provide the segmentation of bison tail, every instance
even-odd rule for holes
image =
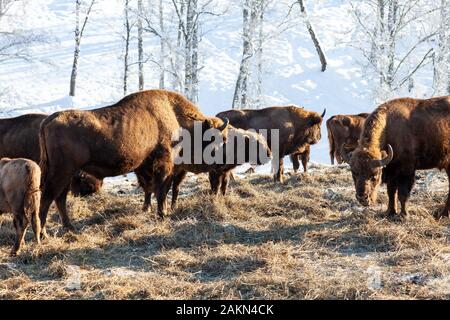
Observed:
[[[335,147],[334,140],[331,127],[331,120],[332,122],[334,117],[333,117],[328,120],[327,120],[326,124],[328,135],[329,146],[330,152],[329,152],[332,165],[333,163],[334,165],[334,161]]]
[[[41,169],[41,186],[44,186],[45,178],[48,170],[49,164],[49,160],[46,141],[46,125],[55,117],[51,116],[50,116],[45,119],[42,122],[40,126],[39,136],[40,154],[40,161],[39,165]]]

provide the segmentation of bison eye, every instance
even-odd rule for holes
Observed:
[[[377,180],[376,176],[373,176],[371,179],[372,182],[376,182]]]

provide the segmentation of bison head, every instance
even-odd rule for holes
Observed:
[[[239,165],[245,163],[250,163],[256,165],[264,164],[270,161],[272,154],[267,142],[263,135],[257,133],[253,130],[245,130],[231,127],[229,131],[228,140],[224,145],[225,149],[225,163],[230,163],[230,158],[232,163]]]
[[[326,108],[321,115],[314,113],[307,118],[307,120],[305,130],[303,136],[304,134],[305,139],[304,143],[312,145],[318,143],[321,138],[321,131],[320,127],[326,112]]]
[[[223,119],[215,117],[211,117],[213,118],[207,118],[203,123],[202,127],[202,131],[204,132],[210,129],[215,129],[220,131],[224,142],[227,138],[229,122],[228,118],[223,118]]]
[[[364,206],[368,206],[374,204],[377,199],[377,194],[378,188],[381,183],[382,172],[382,168],[390,163],[393,158],[393,150],[391,146],[387,144],[387,151],[375,152],[371,152],[365,148],[359,147],[350,154],[346,152],[344,146],[342,146],[341,151],[345,161],[350,165],[356,191],[356,199]]]
[[[103,184],[102,180],[98,179],[91,175],[81,171],[80,171],[73,177],[70,188],[74,196],[83,197],[98,192],[101,188]]]

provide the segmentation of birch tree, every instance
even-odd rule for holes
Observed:
[[[139,90],[143,90],[144,88],[144,56],[143,33],[143,24],[144,8],[142,0],[138,0],[138,15],[137,19],[138,45],[138,74]]]
[[[320,61],[321,65],[321,70],[323,73],[326,69],[327,65],[327,61],[319,40],[309,19],[304,2],[304,0],[298,0],[303,20],[309,33],[314,45]]]
[[[75,33],[75,45],[71,76],[70,79],[70,89],[69,96],[75,96],[77,75],[80,50],[81,41],[92,9],[95,2],[95,0],[91,0],[86,12],[85,13],[82,24],[80,24],[80,17],[81,13],[82,1],[80,0],[75,0],[75,12],[76,18],[74,35]]]
[[[257,57],[257,72],[256,95],[256,100],[255,107],[258,109],[263,106],[263,56],[264,34],[264,15],[266,3],[268,1],[260,0],[258,14],[258,24]]]
[[[166,43],[167,43],[165,34],[166,34],[165,30],[164,19],[164,11],[163,0],[159,0],[159,27],[161,35],[160,40],[160,56],[159,63],[160,71],[159,88],[164,89],[165,87],[165,76],[166,68],[165,64],[166,56]]]
[[[131,32],[131,28],[132,28],[129,17],[130,6],[129,5],[130,0],[125,0],[124,3],[124,16],[125,22],[124,20],[125,32],[125,42],[124,65],[123,86],[123,92],[125,96],[127,93],[128,87],[128,83],[129,61],[129,51]]]
[[[198,100],[198,95],[199,73],[201,69],[199,62],[199,45],[202,37],[200,28],[202,21],[202,17],[206,15],[220,15],[220,13],[216,13],[209,9],[212,3],[212,0],[201,1],[197,0],[172,0],[173,5],[178,19],[178,23],[179,41],[180,48],[184,43],[184,48],[182,60],[184,60],[184,92],[187,98],[196,103]]]
[[[419,0],[408,1],[404,0],[378,0],[360,4],[352,3],[352,13],[357,25],[353,35],[356,41],[349,44],[359,49],[366,61],[365,68],[369,71],[367,75],[378,83],[373,90],[377,101],[383,101],[390,98],[402,88],[413,89],[415,74],[427,65],[431,63],[434,51],[430,43],[435,38],[437,31],[433,24],[428,24],[427,21],[437,9],[433,4],[433,1]],[[415,30],[415,34],[411,35],[411,30]]]
[[[450,20],[450,0],[440,0],[440,27],[438,33],[438,39],[437,43],[438,45],[436,57],[434,63],[434,71],[433,86],[436,95],[449,95],[450,93]]]
[[[236,82],[232,104],[233,109],[245,108],[247,105],[248,91],[247,93],[248,85],[248,81],[250,74],[250,67],[251,59],[254,54],[254,45],[253,45],[255,30],[255,26],[258,15],[258,6],[257,0],[244,0],[242,10],[243,23],[242,36],[243,43],[242,56],[238,76]]]

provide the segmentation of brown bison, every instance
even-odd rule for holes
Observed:
[[[208,164],[204,163],[198,164],[187,163],[177,164],[174,169],[174,176],[172,186],[172,209],[175,208],[179,192],[180,186],[188,171],[196,174],[205,173],[209,173],[210,184],[212,193],[217,195],[220,189],[224,196],[226,193],[231,171],[240,164],[252,162],[251,152],[254,152],[254,164],[260,165],[270,160],[271,153],[266,140],[263,136],[251,131],[239,129],[229,126],[228,130],[227,141],[216,152],[223,155],[218,163]],[[155,192],[157,185],[153,185],[151,180],[142,175],[140,171],[136,171],[139,184],[143,188],[145,195],[143,210],[147,211],[150,206],[151,200],[151,194]],[[243,151],[241,160],[238,156],[238,147]],[[241,141],[242,145],[238,145],[239,141]],[[227,155],[229,160],[227,162]]]
[[[216,116],[220,118],[227,118],[234,127],[246,130],[253,129],[261,133],[263,129],[267,130],[267,138],[268,144],[273,153],[278,149],[278,154],[272,154],[275,159],[279,159],[279,163],[274,163],[274,180],[282,182],[284,169],[283,160],[284,156],[301,152],[306,149],[309,145],[317,143],[321,137],[320,126],[326,111],[321,115],[315,112],[308,111],[303,108],[292,105],[288,106],[276,107],[270,107],[262,109],[231,110],[219,113]],[[278,130],[279,134],[278,146],[273,145],[271,140],[272,130]]]
[[[13,213],[14,217],[13,223],[16,231],[16,238],[14,246],[11,252],[12,255],[16,255],[20,250],[24,242],[24,237],[29,221],[31,221],[32,228],[34,232],[36,242],[40,244],[40,230],[41,228],[39,216],[41,170],[37,164],[30,160],[21,158],[17,159],[2,158],[0,161],[0,214],[4,212],[9,212]]]
[[[377,197],[377,189],[382,180],[387,183],[387,188],[389,199],[387,214],[393,216],[397,211],[397,194],[401,205],[401,215],[406,218],[408,213],[406,204],[415,180],[415,170],[438,168],[446,170],[450,181],[450,97],[440,97],[424,100],[405,98],[392,100],[379,106],[366,120],[358,146],[351,155],[344,153],[344,156],[350,165],[356,190],[356,197],[362,205],[367,206],[374,203]],[[450,201],[450,189],[445,208],[435,216],[438,218],[449,215]]]
[[[148,90],[129,95],[112,106],[87,111],[71,110],[54,113],[42,122],[40,134],[42,181],[43,192],[41,203],[41,222],[44,227],[50,202],[55,200],[65,228],[72,228],[66,209],[66,197],[70,179],[79,169],[100,178],[134,172],[156,187],[155,191],[158,204],[158,214],[162,218],[166,212],[166,197],[173,180],[174,158],[173,147],[176,143],[173,139],[174,133],[182,128],[192,133],[199,122],[204,131],[212,128],[220,130],[223,139],[226,139],[227,123],[215,117],[209,118],[204,116],[195,105],[178,93],[162,90]]]
[[[5,119],[0,119],[0,157],[15,158],[26,158],[39,163],[40,159],[39,136],[39,130],[41,122],[48,116],[43,114],[27,114],[21,116]],[[79,171],[74,177],[71,184],[70,189],[75,196],[85,196],[99,191],[102,185],[102,181],[97,179],[91,175]]]
[[[351,152],[357,147],[359,138],[362,131],[365,120],[369,114],[367,113],[361,113],[356,115],[336,115],[327,120],[326,123],[329,143],[331,163],[334,164],[335,157],[337,162],[340,165],[344,160],[341,154],[342,145],[347,152]]]

